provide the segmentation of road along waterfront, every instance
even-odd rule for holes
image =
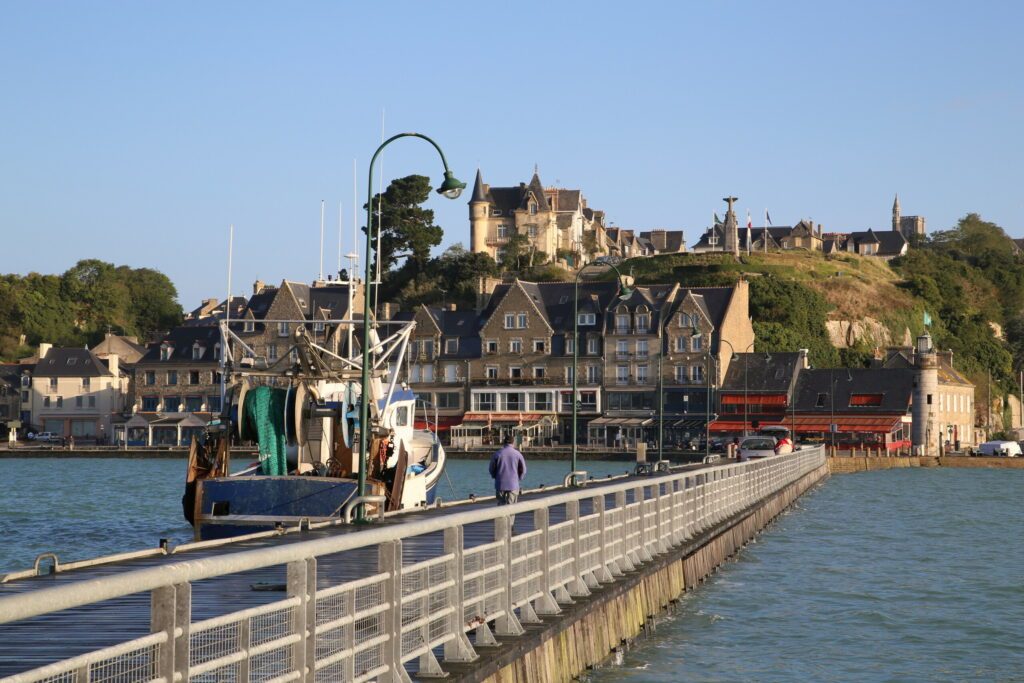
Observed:
[[[910,681],[1024,681],[1024,546],[1019,537],[1024,524],[1024,471],[915,468],[836,476],[803,498],[703,586],[680,601],[679,607],[649,638],[638,640],[618,666],[607,666],[588,675],[590,683],[685,681]]]

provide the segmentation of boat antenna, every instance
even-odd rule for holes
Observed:
[[[323,260],[324,238],[324,214],[325,204],[324,200],[321,200],[320,215],[320,240],[319,263],[319,281],[323,281]]]
[[[229,230],[228,261],[227,270],[227,294],[225,306],[225,327],[229,328],[231,316],[232,296],[232,270],[233,240],[234,226],[230,223]],[[219,363],[221,371],[220,374],[220,387],[221,409],[223,412],[226,390],[226,374],[227,340],[224,333],[224,328],[220,328],[220,356]]]
[[[382,240],[382,213],[384,162],[383,152],[380,157],[380,161],[378,165],[378,196],[377,219],[377,242],[375,251],[376,267],[376,273],[374,287],[374,314],[376,317],[376,312],[379,306],[379,290],[382,280],[381,268],[382,268],[381,250]],[[385,141],[385,108],[381,109],[381,144],[383,145]]]
[[[342,269],[342,256],[343,248],[342,244],[343,236],[343,203],[339,201],[338,228],[338,239],[337,262],[337,272],[340,279],[340,273]]]

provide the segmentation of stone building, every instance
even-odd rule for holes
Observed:
[[[493,187],[483,182],[482,173],[478,170],[469,205],[471,248],[473,252],[486,253],[496,260],[500,260],[502,250],[513,234],[525,235],[534,254],[541,252],[550,261],[561,259],[572,265],[586,262],[593,256],[605,253],[604,214],[589,208],[581,190],[543,186],[535,169],[530,182],[511,187]]]
[[[123,397],[128,387],[128,378],[120,369],[118,355],[112,354],[102,361],[88,349],[70,348],[55,348],[46,342],[39,345],[39,360],[32,373],[30,383],[31,417],[33,428],[39,431],[48,431],[63,437],[73,437],[81,442],[104,442],[110,437],[112,417],[123,410]]]
[[[115,441],[134,445],[185,445],[221,408],[221,387],[220,362],[222,351],[219,328],[212,326],[183,326],[171,330],[134,365],[130,411],[114,424]]]
[[[892,231],[900,233],[905,237],[908,242],[912,242],[918,239],[924,239],[926,232],[926,222],[924,216],[902,216],[898,195],[895,195],[892,211]]]
[[[909,246],[907,240],[901,232],[878,231],[870,230],[846,233],[824,233],[822,251],[828,255],[843,253],[854,253],[864,256],[872,256],[886,260],[898,257],[906,254]]]

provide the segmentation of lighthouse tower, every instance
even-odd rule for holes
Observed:
[[[915,359],[916,376],[912,410],[912,439],[913,453],[917,455],[937,456],[939,440],[941,436],[936,425],[938,390],[938,362],[930,335],[926,330],[917,340]]]

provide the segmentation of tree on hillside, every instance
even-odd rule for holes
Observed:
[[[156,270],[148,268],[139,268],[133,269],[122,265],[118,270],[120,276],[127,286],[129,294],[129,317],[133,324],[134,332],[143,337],[157,331],[167,330],[181,323],[183,316],[182,307],[178,304],[176,287],[166,275]]]
[[[430,197],[431,187],[429,178],[418,175],[411,175],[406,177],[393,180],[384,193],[375,195],[372,201],[373,211],[381,231],[379,260],[382,272],[390,272],[399,259],[404,258],[420,271],[426,266],[432,248],[440,244],[443,234],[442,228],[434,224],[434,212],[421,206]],[[374,239],[377,234],[375,224]]]

